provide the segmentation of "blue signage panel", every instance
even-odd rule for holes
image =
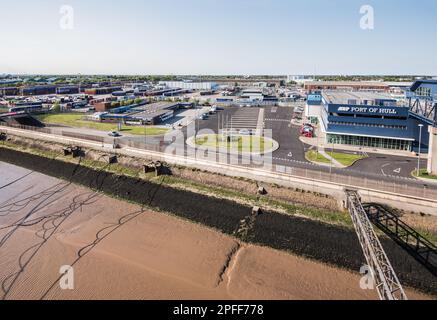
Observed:
[[[348,114],[359,114],[373,116],[378,116],[376,115],[385,116],[391,116],[408,117],[408,107],[388,107],[390,106],[384,107],[374,106],[352,105],[329,105],[329,113]]]

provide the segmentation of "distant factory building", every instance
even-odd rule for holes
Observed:
[[[129,110],[136,113],[130,114],[127,120],[131,122],[138,122],[142,124],[155,125],[165,121],[173,117],[176,110],[180,109],[183,106],[179,103],[163,102],[154,103]]]
[[[159,84],[160,85],[170,88],[178,89],[199,90],[214,90],[218,88],[217,84],[213,82],[205,82],[183,81],[160,81]]]
[[[99,103],[95,103],[93,106],[97,112],[104,112],[110,110],[112,106],[112,102],[97,102]]]
[[[75,86],[66,86],[62,87],[57,87],[56,90],[56,94],[78,94],[79,92],[79,87]]]
[[[309,93],[316,91],[327,90],[332,90],[355,91],[384,91],[388,92],[390,90],[390,86],[383,82],[373,82],[345,81],[310,81],[304,83],[304,89]]]
[[[98,88],[88,88],[84,90],[84,93],[90,95],[99,95],[110,94],[117,91],[122,91],[122,88],[120,87],[100,87]]]
[[[5,88],[0,88],[0,96],[12,96],[19,95],[20,89],[16,87],[3,87]]]
[[[248,89],[242,91],[240,96],[236,101],[236,102],[241,104],[262,105],[276,105],[279,101],[279,99],[275,96],[268,95],[263,92],[263,90],[259,89]]]
[[[287,82],[294,82],[298,84],[302,84],[308,82],[313,82],[314,80],[314,78],[310,76],[300,75],[288,75],[287,78]]]
[[[56,94],[56,86],[33,86],[31,87],[25,87],[21,89],[21,94],[24,96],[30,96],[43,95]]]
[[[176,111],[183,108],[189,108],[193,107],[193,103],[167,102],[159,102],[145,105],[140,105],[126,109],[123,113],[120,113],[120,108],[108,110],[111,112],[101,116],[101,120],[105,122],[122,122],[130,124],[147,125],[155,125],[165,121],[173,117]],[[105,110],[97,110],[101,112]]]

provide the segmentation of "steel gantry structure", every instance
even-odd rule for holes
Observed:
[[[437,126],[437,80],[418,80],[412,85],[410,89],[406,91],[406,98],[410,111],[410,113],[428,122],[428,124],[433,126]]]
[[[347,202],[347,207],[351,215],[354,226],[366,260],[370,268],[377,292],[381,300],[407,300],[407,297],[383,248],[364,209],[357,191],[353,190],[346,190]]]

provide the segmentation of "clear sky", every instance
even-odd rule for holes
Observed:
[[[154,0],[129,0],[115,1],[93,0],[0,0],[0,73],[85,74],[341,74],[416,74],[437,75],[437,0]],[[360,25],[360,9],[361,5],[371,5],[374,9],[375,18],[373,30],[361,30]],[[71,31],[60,28],[61,5],[70,5],[74,10],[74,27]]]

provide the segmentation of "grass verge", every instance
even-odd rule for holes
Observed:
[[[326,154],[327,154],[336,160],[341,164],[344,166],[348,167],[352,165],[357,161],[362,159],[366,157],[361,155],[355,154],[342,153],[336,152],[326,152]],[[314,150],[311,150],[306,153],[306,159],[312,162],[328,164],[332,162],[327,158],[320,153]]]
[[[432,175],[427,172],[427,169],[424,169],[420,170],[419,178],[429,179],[433,180],[437,180],[437,175]],[[415,177],[417,177],[417,169],[413,171],[412,174]]]
[[[357,161],[365,158],[365,156],[357,154],[342,153],[334,152],[327,152],[328,156],[329,155],[339,162],[343,165],[348,167],[352,165]]]
[[[118,125],[111,123],[104,123],[85,120],[83,114],[62,113],[64,114],[49,114],[36,117],[41,121],[48,124],[53,124],[64,125],[72,127],[87,128],[102,131],[118,131]],[[163,135],[169,132],[171,130],[167,128],[148,126],[124,126],[123,124],[121,132],[136,135]]]
[[[331,161],[323,156],[323,155],[319,153],[314,150],[311,150],[307,152],[306,155],[307,160],[311,161],[312,162],[322,163],[329,164]]]
[[[227,141],[219,135],[213,134],[204,135],[196,139],[195,143],[200,146],[213,148],[218,149],[228,149],[237,151],[242,152],[264,152],[265,150],[269,150],[273,148],[273,141],[264,138],[259,136],[246,136],[242,135],[237,137],[234,141]]]

